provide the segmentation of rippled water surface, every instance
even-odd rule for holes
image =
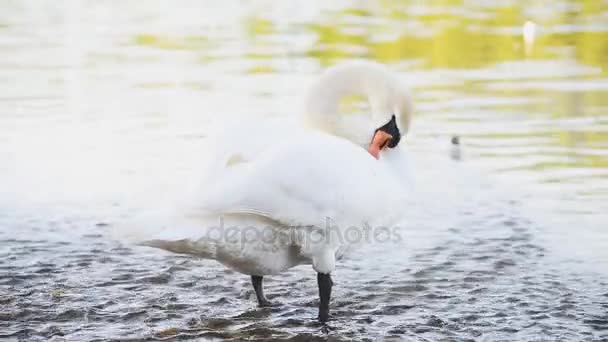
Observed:
[[[385,337],[415,340],[503,340],[608,341],[608,4],[604,1],[530,1],[526,2],[448,1],[437,2],[395,1],[202,2],[198,1],[4,1],[0,6],[0,340],[121,340],[194,338],[209,339],[375,340]],[[266,280],[266,294],[281,305],[268,309],[257,308],[248,277],[227,270],[217,263],[116,243],[107,234],[115,223],[143,211],[167,206],[193,183],[211,123],[242,117],[264,118],[297,114],[307,85],[325,67],[353,58],[371,58],[388,64],[414,91],[416,114],[407,147],[412,153],[418,201],[409,208],[397,242],[367,245],[337,266],[332,304],[332,318],[327,327],[316,324],[317,289],[314,271],[306,265]],[[460,136],[460,149],[449,145],[451,136]]]

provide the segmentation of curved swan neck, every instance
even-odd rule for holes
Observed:
[[[382,126],[392,115],[397,114],[400,127],[403,133],[407,132],[409,125],[410,107],[409,98],[397,81],[383,65],[370,62],[355,62],[349,64],[337,66],[329,69],[312,85],[306,99],[306,106],[305,119],[306,123],[314,127],[339,135],[346,135],[346,132],[338,132],[343,119],[339,112],[340,102],[345,96],[358,95],[367,98],[372,112],[368,129]]]

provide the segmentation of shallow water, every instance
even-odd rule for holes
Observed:
[[[373,340],[388,336],[413,340],[608,340],[608,5],[603,1],[512,2],[500,7],[482,1],[429,4],[404,2],[257,2],[253,5],[224,0],[221,5],[196,1],[154,2],[4,1],[0,6],[0,298],[0,338],[19,340],[120,340],[189,338]],[[113,224],[143,211],[168,205],[193,183],[210,124],[242,116],[264,117],[297,114],[307,85],[322,68],[350,58],[372,58],[389,64],[413,89],[418,109],[407,148],[412,152],[419,201],[408,209],[399,242],[368,245],[337,266],[331,323],[324,327],[315,323],[317,288],[309,265],[266,280],[266,294],[281,305],[271,309],[256,308],[248,278],[212,262],[122,245],[107,237]],[[461,137],[461,148],[455,151],[449,143],[453,135]]]

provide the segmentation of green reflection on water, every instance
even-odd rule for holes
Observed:
[[[424,61],[423,66],[427,68],[477,68],[502,62],[526,59],[550,59],[572,57],[587,65],[599,67],[605,75],[608,69],[608,26],[605,22],[608,4],[602,0],[568,1],[561,3],[549,1],[535,2],[537,8],[541,4],[551,7],[570,4],[574,9],[557,13],[548,13],[538,20],[526,13],[530,10],[521,4],[512,3],[508,6],[497,6],[491,7],[473,6],[463,1],[434,1],[424,4],[422,13],[412,12],[411,1],[380,1],[381,6],[376,12],[355,8],[323,13],[318,19],[300,27],[300,31],[277,25],[272,21],[260,15],[253,15],[246,18],[243,24],[251,41],[263,36],[298,34],[306,31],[314,33],[319,41],[308,50],[307,55],[318,59],[324,65],[333,64],[340,58],[365,57],[388,63],[416,59]],[[181,49],[204,50],[209,47],[210,36],[171,37],[148,34],[141,34],[135,37],[135,44],[163,49]],[[538,23],[533,48],[527,54],[522,37],[522,27],[528,19]],[[245,55],[251,58],[269,59],[279,57],[274,54],[252,54]]]
[[[427,14],[418,15],[408,12],[409,7],[395,6],[406,2],[384,2],[387,10],[372,14],[375,20],[369,24],[361,24],[372,15],[368,12],[347,10],[329,14],[327,19],[309,26],[319,37],[319,46],[310,52],[310,56],[318,58],[325,64],[334,63],[333,59],[345,57],[368,57],[384,62],[395,62],[406,59],[421,59],[427,68],[477,68],[500,62],[518,60],[525,58],[546,59],[568,56],[568,51],[574,51],[576,59],[587,65],[601,67],[605,74],[608,63],[608,27],[604,27],[602,32],[592,31],[592,25],[602,23],[600,16],[608,6],[602,0],[570,1],[583,4],[578,11],[555,15],[538,22],[533,49],[527,55],[522,36],[523,25],[530,17],[526,15],[526,6],[518,6],[487,8],[471,8],[466,6],[465,1],[440,1],[425,5]],[[350,53],[344,46],[362,47],[364,52]],[[348,31],[354,26],[362,31],[355,34]],[[350,19],[354,16],[359,18],[354,25]],[[547,1],[547,7],[556,4]]]
[[[247,69],[247,73],[273,73],[280,72],[271,62],[285,59],[287,54],[278,51],[291,51],[291,40],[303,36],[313,36],[317,39],[305,48],[289,53],[289,59],[314,59],[322,66],[333,65],[345,59],[368,58],[387,63],[416,62],[407,68],[423,71],[441,70],[486,71],[501,63],[514,62],[574,61],[583,67],[591,67],[593,72],[564,76],[543,75],[541,79],[546,85],[533,88],[517,87],[518,82],[539,81],[533,77],[522,75],[512,81],[517,86],[506,89],[485,89],[486,84],[501,84],[501,79],[470,79],[455,85],[447,83],[441,88],[459,97],[529,98],[535,100],[528,104],[502,104],[483,108],[481,116],[469,118],[470,125],[487,120],[483,115],[500,116],[513,111],[523,114],[524,119],[544,120],[559,127],[552,127],[550,135],[543,127],[514,136],[523,140],[533,137],[548,137],[550,142],[545,145],[565,147],[559,155],[572,157],[572,162],[550,161],[528,167],[529,170],[540,170],[572,168],[608,168],[608,155],[600,153],[587,153],[588,149],[604,151],[608,145],[608,124],[605,120],[572,129],[568,119],[586,117],[605,117],[608,110],[608,96],[606,86],[597,90],[578,89],[590,81],[606,82],[605,78],[608,74],[608,3],[602,0],[509,2],[475,4],[465,0],[449,0],[425,2],[380,0],[373,6],[358,6],[356,2],[349,8],[325,11],[307,22],[290,25],[276,23],[261,10],[251,12],[236,29],[245,34],[235,39],[244,39],[248,47],[233,55],[209,58],[208,53],[225,42],[211,35],[196,37],[171,37],[143,34],[136,37],[135,44],[159,49],[194,50],[201,55],[200,63],[210,63],[220,59],[242,59],[252,66]],[[526,44],[522,34],[526,21],[535,22],[533,43]],[[575,82],[570,88],[552,89],[551,80]],[[488,134],[471,134],[483,139],[499,140],[510,133]],[[422,86],[416,90],[423,93],[427,88]],[[430,101],[443,101],[439,98]]]
[[[134,40],[135,44],[142,46],[167,50],[198,50],[204,48],[208,45],[208,39],[204,37],[194,36],[180,37],[166,36],[147,34],[136,35]]]

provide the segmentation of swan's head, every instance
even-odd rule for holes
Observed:
[[[385,66],[374,62],[359,61],[333,67],[327,70],[323,74],[311,87],[307,97],[305,122],[310,126],[347,139],[368,150],[374,158],[379,159],[383,151],[388,148],[396,148],[409,129],[412,109],[409,91],[395,78]],[[340,113],[340,102],[346,97],[355,95],[361,96],[368,101],[371,113],[363,116],[346,113]]]

